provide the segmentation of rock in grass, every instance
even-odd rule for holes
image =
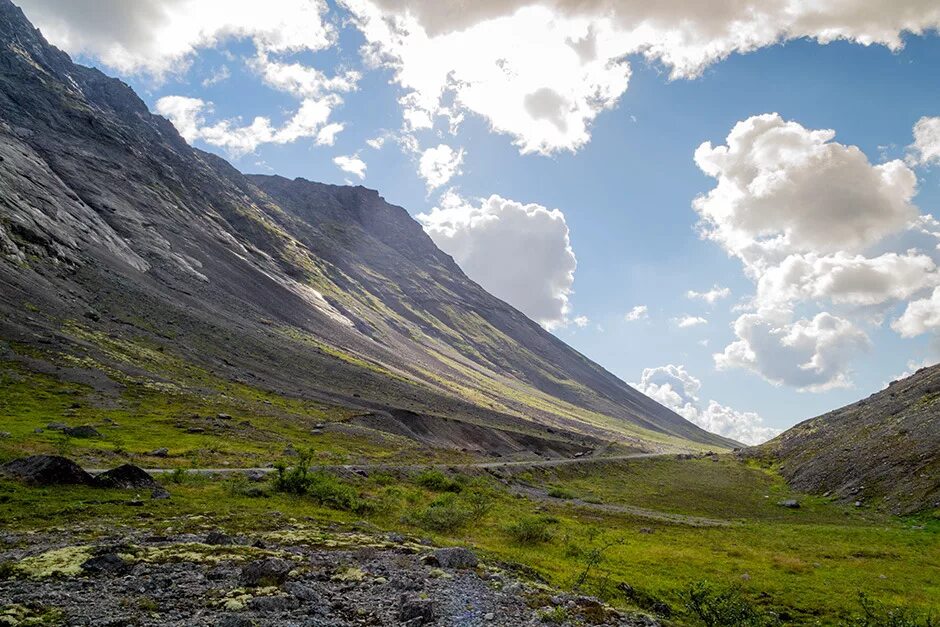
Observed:
[[[73,461],[61,456],[37,455],[14,460],[1,467],[4,474],[29,485],[40,486],[63,485],[94,485],[94,478]]]
[[[222,546],[235,544],[235,540],[230,536],[217,530],[210,531],[204,540],[204,544]]]
[[[251,587],[278,586],[284,583],[292,567],[291,563],[279,558],[268,558],[251,562],[245,565],[241,570],[240,579],[243,585]]]
[[[108,488],[133,489],[155,489],[161,487],[146,471],[132,464],[125,464],[100,474],[95,478],[95,482],[98,486]]]
[[[778,502],[778,506],[785,507],[783,508],[797,509],[801,507],[798,501],[794,499],[783,500]]]
[[[66,424],[59,422],[50,422],[45,428],[51,431],[62,431],[68,428]]]
[[[168,457],[169,449],[164,447],[162,447],[147,453],[151,456],[157,457],[164,458]]]
[[[66,435],[77,438],[97,438],[101,436],[100,431],[89,425],[81,425],[79,426],[62,428],[62,432]]]
[[[476,567],[478,563],[478,559],[473,551],[462,547],[448,547],[435,550],[425,561],[430,564],[435,564],[443,568],[450,568],[459,569]]]

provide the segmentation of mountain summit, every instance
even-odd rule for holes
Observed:
[[[63,374],[107,385],[89,364],[126,374],[172,383],[168,362],[279,393],[360,410],[359,426],[449,446],[563,453],[591,450],[609,441],[648,451],[732,447],[737,443],[703,430],[641,394],[472,282],[447,254],[442,253],[404,209],[387,203],[374,190],[242,174],[218,157],[189,147],[167,120],[153,114],[125,83],[75,63],[48,43],[9,0],[0,0],[0,337],[36,368],[42,354],[68,355],[75,369]],[[162,362],[118,360],[108,347],[118,342],[163,354]]]

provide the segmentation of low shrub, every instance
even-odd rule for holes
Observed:
[[[436,498],[423,509],[407,518],[408,522],[427,529],[440,532],[452,532],[466,525],[473,517],[473,511],[454,493],[446,493]]]
[[[457,493],[461,491],[463,486],[459,481],[451,477],[436,469],[429,469],[422,472],[414,479],[418,485],[437,492],[446,492]]]
[[[313,451],[305,451],[300,454],[294,465],[289,467],[282,461],[274,465],[276,471],[273,482],[274,491],[305,496],[321,505],[334,509],[363,513],[371,510],[369,504],[361,497],[356,489],[333,476],[323,472],[313,472],[310,468],[313,457]]]
[[[569,617],[565,608],[561,606],[556,606],[551,608],[545,608],[537,610],[537,616],[541,622],[551,624],[562,624],[566,622]]]
[[[940,626],[940,620],[936,620],[930,615],[925,615],[908,608],[887,605],[870,599],[865,593],[859,593],[859,603],[862,609],[862,615],[855,618],[851,625],[855,627],[935,627]]]
[[[554,486],[548,490],[547,494],[549,497],[568,500],[576,498],[575,494],[568,490],[562,487]]]
[[[508,526],[506,530],[510,536],[516,543],[524,545],[534,545],[544,543],[553,539],[554,535],[553,525],[558,522],[556,519],[542,516],[525,516]]]
[[[702,624],[708,627],[768,627],[780,624],[775,615],[765,612],[758,608],[742,595],[740,589],[733,587],[717,587],[705,581],[692,583],[681,595],[689,617],[695,624]]]

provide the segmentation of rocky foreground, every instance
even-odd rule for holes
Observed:
[[[6,534],[0,538],[6,579],[0,582],[0,597],[9,608],[0,619],[0,625],[39,624],[106,626],[153,625],[241,627],[268,625],[304,627],[370,625],[536,625],[549,621],[570,624],[657,625],[650,618],[625,616],[589,597],[559,593],[536,582],[524,581],[497,565],[482,563],[472,551],[461,548],[436,548],[397,535],[303,527],[285,522],[284,530],[255,537],[232,537],[216,530],[205,535],[181,534],[155,535],[139,530],[118,530],[89,544],[80,533]]]

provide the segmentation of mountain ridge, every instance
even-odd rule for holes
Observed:
[[[110,360],[89,337],[101,333],[140,343],[155,343],[184,361],[267,388],[375,411],[406,411],[418,416],[446,417],[504,430],[531,431],[576,447],[609,440],[642,449],[731,448],[738,443],[708,433],[627,385],[470,280],[402,208],[386,203],[375,190],[242,174],[220,157],[189,147],[167,120],[152,114],[126,83],[72,63],[68,55],[52,47],[9,0],[0,0],[0,182],[6,191],[0,199],[0,283],[12,298],[3,298],[0,336],[12,344],[72,355],[91,350],[99,362]]]

